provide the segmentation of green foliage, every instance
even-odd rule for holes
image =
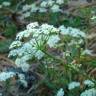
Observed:
[[[9,51],[9,46],[12,42],[12,40],[8,39],[6,40],[1,40],[0,43],[0,53],[5,53]]]
[[[14,37],[17,31],[16,26],[13,24],[7,24],[5,28],[4,36],[8,38],[13,37]]]

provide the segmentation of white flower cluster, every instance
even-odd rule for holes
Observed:
[[[13,72],[1,72],[0,75],[0,81],[6,81],[6,80],[15,76],[15,73]]]
[[[74,37],[78,37],[76,38],[81,37],[85,38],[86,36],[86,34],[78,29],[70,27],[67,28],[63,25],[62,24],[59,28],[61,32],[59,32],[63,35],[68,35]]]
[[[6,1],[1,4],[4,6],[10,6],[11,4],[12,3]]]
[[[9,57],[11,56],[15,56],[16,58],[15,62],[17,66],[18,67],[22,68],[23,71],[27,71],[29,68],[30,67],[27,61],[33,58],[34,57],[38,58],[36,59],[41,59],[43,58],[45,54],[42,50],[43,50],[45,46],[47,46],[51,47],[51,48],[56,46],[56,44],[60,41],[59,32],[58,28],[56,28],[52,25],[44,24],[43,23],[40,27],[39,24],[37,22],[31,23],[28,25],[27,24],[26,30],[23,31],[17,34],[16,39],[17,40],[13,42],[10,46],[11,52],[10,50]],[[21,41],[24,40],[26,41]]]
[[[64,96],[64,92],[63,88],[60,88],[58,91],[56,96]]]
[[[70,90],[71,90],[77,87],[80,87],[80,82],[72,81],[74,82],[69,83],[68,88]],[[90,80],[88,79],[86,80],[84,80],[83,84],[88,86],[89,87],[94,87],[95,84]]]
[[[64,92],[63,88],[60,88],[58,91],[56,96],[64,96]]]
[[[50,47],[54,47],[55,45],[56,44],[57,44],[60,39],[58,35],[52,35],[51,37],[50,35],[48,42],[47,43]]]
[[[80,96],[96,96],[96,89],[94,88],[86,90],[83,92],[82,92]],[[70,90],[71,90],[78,87],[80,88],[80,82],[72,81],[74,82],[69,83],[68,88]],[[94,83],[90,80],[85,80],[83,83],[86,85],[90,86],[88,87],[93,87],[94,85]],[[60,88],[58,91],[56,96],[64,96],[64,92],[63,88]]]
[[[0,8],[4,7],[8,7],[12,4],[10,2],[6,1],[5,1],[1,3]]]
[[[80,96],[96,96],[96,89],[94,88],[86,90],[83,92],[82,92]]]
[[[30,16],[32,14],[30,13],[38,12],[42,13],[49,12],[54,12],[52,13],[57,12],[59,12],[63,10],[59,7],[64,4],[64,0],[42,0],[39,4],[35,4],[37,3],[35,2],[31,4],[29,4],[23,5],[22,10],[20,11],[23,15],[25,19],[26,18]]]
[[[61,8],[60,10],[60,5],[64,4],[64,0],[44,0],[40,3],[40,7],[46,10],[47,12],[49,10],[53,12],[58,12],[62,10]],[[48,10],[48,8],[49,8],[49,9]]]
[[[85,79],[84,84],[90,87],[93,87],[95,84],[90,80],[86,80]]]
[[[59,5],[55,4],[51,7],[51,11],[54,12],[60,12],[61,10]]]
[[[70,90],[74,89],[75,88],[80,87],[80,83],[78,82],[74,82],[76,81],[69,83],[68,88]]]
[[[9,72],[5,71],[7,72],[1,72],[0,75],[0,81],[2,82],[7,80],[16,76],[17,73],[13,72]],[[19,80],[22,84],[23,85],[25,86],[23,87],[27,87],[27,81],[25,80],[25,76],[22,74],[18,74],[19,79],[18,77]]]
[[[9,49],[16,48],[16,47],[20,47],[22,44],[22,42],[18,41],[14,41],[11,45]]]

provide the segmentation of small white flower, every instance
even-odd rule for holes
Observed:
[[[60,40],[59,36],[57,35],[54,35],[50,36],[47,42],[47,44],[48,44],[50,48],[55,46]]]
[[[20,47],[22,44],[23,43],[19,41],[16,41],[12,42],[12,43],[9,48],[10,49],[17,47]]]
[[[34,2],[31,6],[31,12],[35,12],[39,9]]]
[[[43,57],[44,57],[45,54],[40,50],[38,50],[35,54],[35,58],[36,56],[39,60]]]
[[[94,88],[86,90],[83,92],[82,92],[80,96],[96,96],[96,89]]]
[[[53,5],[53,4],[56,2],[52,0],[48,0],[47,3],[49,7]]]
[[[49,25],[45,23],[46,24],[42,24],[40,27],[40,28],[44,34],[54,33],[58,33],[59,30],[52,25]]]
[[[85,79],[84,84],[90,86],[88,87],[93,86],[94,86],[94,83],[90,80],[86,80]]]
[[[96,16],[94,16],[90,19],[92,20],[96,19]]]
[[[24,18],[26,18],[30,16],[31,14],[31,12],[26,12],[22,14]]]
[[[61,34],[64,35],[68,35],[69,33],[67,29],[64,25],[61,25],[59,28]]]
[[[64,96],[64,92],[63,88],[60,88],[58,91],[56,96]]]
[[[43,8],[39,8],[39,12],[43,13],[48,11],[46,10],[48,9]]]
[[[28,11],[31,7],[31,6],[27,4],[23,6],[22,10],[24,11]]]
[[[31,33],[27,30],[23,30],[25,31],[21,31],[21,32],[17,34],[16,39],[18,40],[22,40],[23,37],[27,38],[28,37],[29,37]]]
[[[13,49],[15,50],[11,50],[9,53],[8,57],[15,56],[18,54],[18,49]]]
[[[33,48],[30,43],[25,43],[22,47],[18,48],[17,52],[17,56],[20,57],[24,56],[22,57],[24,58],[25,56],[26,59],[30,57],[30,54],[32,58],[33,54],[32,56],[34,50],[33,49]],[[32,53],[32,54],[31,55],[31,53]]]
[[[17,67],[20,67],[24,72],[28,71],[30,66],[27,62],[27,61],[22,58],[18,58],[15,60],[15,65],[16,63]]]
[[[59,12],[60,10],[59,5],[54,4],[51,8],[52,12]]]
[[[70,90],[71,90],[77,87],[80,87],[80,83],[78,82],[74,82],[76,81],[69,83],[68,88]]]
[[[46,24],[42,24],[41,27],[43,30],[49,30],[53,28],[53,24],[52,26],[45,23]]]
[[[6,1],[5,0],[2,4],[3,6],[7,6],[6,7],[11,5],[11,3]]]
[[[71,35],[69,36],[80,38],[81,37],[85,38],[86,36],[86,34],[78,29],[70,27],[66,28],[65,26],[61,25],[59,28],[61,34],[64,35]]]
[[[60,4],[60,5],[64,3],[64,0],[56,0],[56,3]]]
[[[20,66],[24,72],[27,72],[29,70],[30,66],[29,64],[25,62],[25,63]]]
[[[24,80],[25,78],[24,74],[18,74],[19,79],[20,79]]]
[[[39,26],[38,22],[33,22],[35,23],[31,23],[27,25],[27,30],[29,30]]]
[[[47,2],[46,1],[42,1],[40,5],[42,7],[47,7]]]
[[[15,73],[13,72],[1,72],[0,75],[0,81],[6,81],[6,80],[11,78],[15,76]]]

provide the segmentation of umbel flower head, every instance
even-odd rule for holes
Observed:
[[[23,71],[27,71],[29,69],[29,65],[27,61],[33,58],[34,57],[40,60],[41,59],[43,58],[45,54],[42,50],[43,50],[47,49],[45,48],[49,46],[50,48],[54,48],[59,41],[60,41],[59,32],[58,28],[55,28],[53,25],[43,24],[41,26],[37,23],[39,22],[33,22],[35,23],[31,23],[27,25],[25,30],[17,34],[16,39],[10,46],[11,47],[9,47],[11,51],[10,50],[9,57],[11,56],[15,56],[16,58],[15,62],[17,66],[18,67],[22,68]]]
[[[77,29],[71,28],[72,29],[68,28],[64,28],[66,29],[59,27],[60,28],[56,28],[52,25],[49,25],[45,23],[46,24],[39,25],[38,22],[33,22],[35,23],[31,23],[27,25],[25,30],[20,32],[20,33],[17,34],[16,39],[17,40],[13,41],[9,48],[10,48],[11,52],[10,50],[9,57],[15,57],[15,65],[16,63],[17,67],[19,67],[24,71],[28,71],[28,70],[30,67],[28,62],[29,60],[33,60],[33,58],[36,58],[38,60],[44,59],[45,56],[46,58],[46,52],[44,52],[50,48],[57,48],[57,47],[59,43],[65,43],[63,42],[62,42],[61,37],[63,37],[70,34],[73,40],[73,36],[75,38],[85,37],[85,34],[79,30],[79,32]],[[64,34],[61,33],[63,32]],[[67,32],[68,34],[65,33]],[[69,33],[71,32],[72,34]],[[76,32],[73,32],[74,31]]]

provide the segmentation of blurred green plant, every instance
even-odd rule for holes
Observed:
[[[7,53],[9,50],[9,46],[12,42],[12,40],[10,39],[4,39],[6,40],[1,40],[0,43],[0,54]]]

